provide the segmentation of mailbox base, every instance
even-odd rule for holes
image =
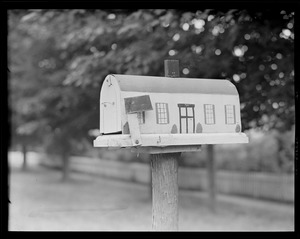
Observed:
[[[121,148],[131,148],[132,151],[136,152],[147,153],[151,153],[155,152],[160,153],[164,153],[190,151],[197,151],[201,150],[201,145],[206,144],[229,144],[244,143],[248,143],[249,141],[248,137],[243,133],[203,133],[199,134],[141,134],[142,146],[133,146],[130,134],[110,135],[106,135],[98,136],[94,141],[94,147],[99,147],[116,149]]]

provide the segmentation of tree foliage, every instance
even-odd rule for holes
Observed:
[[[106,74],[125,74],[163,76],[163,60],[170,58],[180,59],[181,77],[227,79],[233,82],[239,91],[242,110],[242,121],[243,129],[260,127],[266,130],[273,128],[284,130],[290,128],[294,123],[294,12],[261,10],[253,12],[244,10],[231,10],[224,12],[212,10],[201,11],[152,9],[136,10],[12,10],[9,14],[9,50],[11,78],[11,106],[13,113],[13,132],[20,136],[20,127],[35,138],[38,134],[46,142],[54,143],[54,149],[71,150],[73,144],[83,139],[91,140],[89,130],[99,128],[99,91]]]

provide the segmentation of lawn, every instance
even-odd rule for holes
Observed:
[[[151,202],[147,185],[143,185],[76,173],[72,173],[71,178],[68,182],[64,183],[60,181],[61,176],[59,171],[40,167],[36,164],[32,164],[27,172],[21,171],[19,164],[12,162],[10,180],[10,207],[9,230],[13,231],[42,230],[51,230],[60,231],[71,230],[104,231],[147,231],[151,230]],[[187,231],[294,231],[294,206],[286,204],[220,195],[217,196],[217,211],[213,214],[209,208],[209,203],[206,192],[179,191],[179,230]]]

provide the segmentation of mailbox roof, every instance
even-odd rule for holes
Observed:
[[[238,95],[237,89],[231,82],[227,80],[217,79],[206,79],[184,78],[179,78],[161,77],[149,76],[127,75],[121,75],[115,74],[110,76],[114,77],[118,81],[121,91],[142,92],[165,93],[191,93],[200,94],[198,93],[207,94],[217,94],[234,95]]]

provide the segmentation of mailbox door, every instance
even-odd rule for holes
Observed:
[[[114,133],[119,132],[121,131],[120,112],[120,104],[117,92],[116,82],[115,82],[109,77],[108,76],[103,84],[101,91],[100,104],[100,132],[106,134]]]

